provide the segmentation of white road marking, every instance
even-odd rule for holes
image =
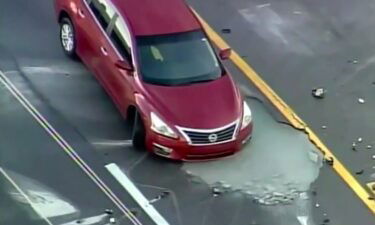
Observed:
[[[73,148],[55,129],[41,114],[22,94],[14,85],[4,74],[1,70],[0,73],[0,81],[9,91],[16,99],[30,114],[64,151],[84,172],[111,201],[125,214],[134,225],[142,225],[142,223],[137,219],[125,205],[112,191],[98,176],[88,165],[77,153]]]
[[[104,147],[128,147],[132,146],[132,140],[99,140],[92,142],[92,144],[97,146]]]
[[[169,224],[164,218],[150,203],[129,178],[122,171],[115,163],[112,163],[105,166],[107,169],[116,179],[123,187],[134,199],[141,207],[152,220],[158,225],[169,225]]]
[[[31,207],[41,219],[42,218],[47,224],[52,225],[54,224],[46,217],[44,215],[40,213],[41,211],[31,200],[28,196],[16,183],[0,166],[0,172],[12,185],[24,198],[30,205]]]

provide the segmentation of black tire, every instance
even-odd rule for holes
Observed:
[[[74,26],[70,18],[68,17],[63,17],[60,21],[60,30],[59,35],[60,39],[60,43],[65,54],[71,58],[75,60],[79,59],[78,58],[76,52],[77,43],[76,42],[76,35]],[[64,26],[68,26],[71,31],[72,45],[71,47],[67,47],[66,44],[64,46],[64,41],[62,36]]]
[[[145,134],[146,136],[144,124],[142,119],[139,113],[135,113],[134,123],[132,133],[132,140],[133,146],[137,149],[144,149],[145,147]]]

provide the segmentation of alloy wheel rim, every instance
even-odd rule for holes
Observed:
[[[65,24],[62,25],[61,30],[61,38],[62,44],[65,50],[69,52],[71,52],[73,50],[74,44],[74,40],[73,31],[70,25],[65,23]]]

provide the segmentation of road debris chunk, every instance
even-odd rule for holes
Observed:
[[[116,223],[116,219],[113,217],[112,216],[109,220],[110,225],[111,224],[115,224]]]
[[[364,172],[364,170],[362,169],[355,172],[357,175],[362,175]]]
[[[333,166],[334,162],[334,161],[333,157],[328,157],[330,158],[327,158],[324,160],[328,165]]]
[[[352,145],[352,149],[353,151],[357,151],[356,146],[357,146],[355,141],[354,143],[353,141]]]
[[[221,30],[223,34],[224,32],[226,34],[231,33],[231,29],[227,28],[225,28]]]
[[[358,60],[354,60],[356,59],[352,60],[349,60],[346,62],[354,64],[358,64]]]
[[[320,87],[321,88],[314,88],[312,91],[313,98],[314,97],[319,99],[323,99],[325,96],[326,91],[325,89]]]
[[[110,215],[112,215],[113,214],[113,210],[111,209],[105,209],[105,214]]]

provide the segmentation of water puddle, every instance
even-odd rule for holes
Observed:
[[[322,163],[323,158],[320,152],[310,143],[305,134],[292,128],[288,125],[277,122],[259,101],[252,99],[248,99],[248,103],[252,108],[254,120],[254,131],[252,140],[246,144],[241,152],[232,157],[216,161],[197,163],[184,163],[183,168],[194,180],[201,179],[211,186],[213,195],[216,197],[222,195],[236,193],[240,193],[245,196],[253,203],[266,207],[265,209],[272,215],[284,218],[287,213],[293,216],[300,225],[311,224],[309,217],[312,205],[311,200],[310,185],[317,179]],[[273,206],[271,210],[268,206]]]

